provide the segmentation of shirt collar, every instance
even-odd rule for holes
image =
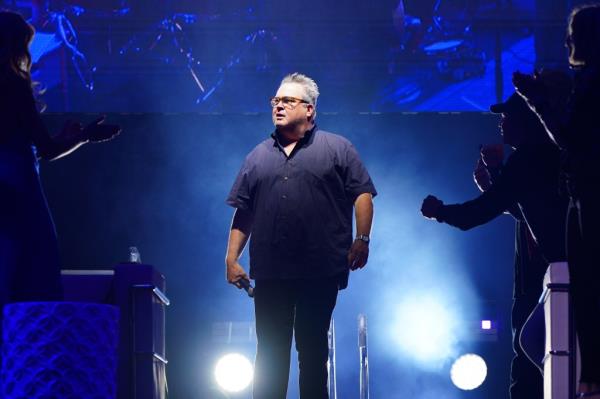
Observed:
[[[303,138],[298,141],[298,144],[301,146],[311,144],[314,139],[314,134],[318,129],[316,123],[315,123],[312,128],[308,129],[305,133]],[[278,132],[275,130],[271,135],[272,140],[273,138],[273,146],[276,147],[280,147],[279,138]]]

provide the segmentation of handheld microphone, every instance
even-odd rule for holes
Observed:
[[[245,279],[240,279],[239,282],[240,286],[247,292],[248,296],[252,298],[254,295],[254,288],[251,284],[249,280]]]

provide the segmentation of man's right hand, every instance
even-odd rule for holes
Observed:
[[[477,162],[476,166],[473,172],[473,177],[476,184],[480,191],[483,192],[487,191],[492,185],[491,181],[491,177],[489,171],[483,163],[481,157]]]
[[[241,280],[248,280],[249,282],[249,277],[246,273],[244,269],[237,260],[231,261],[226,260],[226,276],[228,283],[232,284],[241,289],[242,287],[240,283]]]
[[[481,159],[484,165],[488,168],[498,168],[502,165],[504,157],[504,148],[503,144],[493,144],[482,146],[480,152]]]
[[[527,103],[531,107],[535,107],[544,100],[546,96],[544,84],[541,79],[538,79],[539,74],[537,73],[530,75],[521,73],[517,71],[513,73],[512,82],[516,91]]]
[[[435,219],[438,214],[439,210],[443,204],[443,202],[435,197],[436,196],[428,195],[424,200],[422,204],[421,211],[422,215],[427,218],[431,219]]]

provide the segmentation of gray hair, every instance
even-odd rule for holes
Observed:
[[[288,83],[295,83],[301,85],[304,89],[306,97],[305,100],[312,104],[316,109],[317,99],[320,93],[317,85],[315,81],[311,78],[303,74],[296,72],[285,76],[281,82],[281,85]]]

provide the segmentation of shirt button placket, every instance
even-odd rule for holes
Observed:
[[[284,183],[288,181],[289,177],[289,171],[290,163],[289,160],[286,164],[285,169],[285,174],[283,178],[283,181]],[[283,194],[281,198],[283,199],[287,199],[287,195],[285,194]]]

